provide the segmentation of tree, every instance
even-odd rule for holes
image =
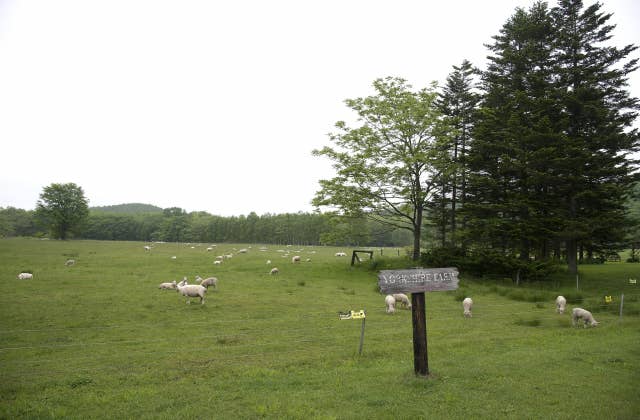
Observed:
[[[362,125],[352,129],[343,120],[336,123],[337,133],[330,134],[330,139],[337,147],[327,147],[312,152],[316,156],[325,156],[332,160],[337,171],[337,176],[329,180],[320,180],[321,188],[316,194],[313,200],[314,205],[336,207],[342,214],[355,217],[364,216],[395,227],[411,231],[413,235],[413,260],[419,260],[424,210],[432,195],[435,181],[446,165],[443,161],[444,153],[441,144],[447,134],[435,103],[437,96],[435,83],[414,93],[404,79],[387,77],[373,82],[376,95],[363,98],[347,99],[345,104],[356,112]]]
[[[53,238],[66,240],[70,233],[79,228],[86,219],[89,213],[88,206],[88,199],[86,199],[82,188],[73,183],[60,184],[54,183],[44,188],[36,207],[36,217],[50,229]]]
[[[488,67],[482,76],[483,97],[473,135],[474,137],[468,159],[470,171],[466,212],[471,219],[468,225],[468,238],[482,241],[482,245],[528,261],[533,249],[541,249],[549,236],[549,228],[557,224],[550,209],[554,209],[552,190],[554,180],[552,167],[558,146],[556,128],[558,119],[554,101],[553,78],[550,65],[553,36],[553,26],[545,3],[536,3],[528,10],[518,8],[494,39],[494,44],[489,46],[492,53]]]
[[[458,224],[457,211],[459,207],[464,207],[466,198],[467,168],[466,158],[474,123],[474,117],[480,96],[475,90],[475,84],[474,77],[479,73],[468,60],[464,60],[460,66],[453,66],[453,70],[447,78],[447,82],[439,96],[437,105],[453,130],[450,142],[447,146],[453,164],[451,170],[446,173],[442,180],[440,194],[440,215],[435,222],[440,224],[442,245],[446,246],[446,233],[448,225],[451,233],[451,242],[455,243]],[[464,222],[461,226],[464,230]]]
[[[557,196],[561,197],[562,237],[565,241],[569,271],[577,273],[577,254],[579,245],[586,243],[594,244],[621,241],[624,233],[621,228],[625,223],[625,197],[638,177],[634,171],[638,162],[629,158],[630,153],[639,150],[639,130],[631,128],[640,108],[638,99],[631,97],[626,89],[628,75],[637,69],[638,59],[626,59],[638,46],[630,45],[620,48],[606,45],[615,27],[607,23],[611,15],[600,12],[601,4],[597,2],[583,10],[582,0],[561,0],[552,11],[554,23],[558,30],[554,46],[554,70],[557,75],[557,95],[561,104],[562,129],[563,139],[559,162],[566,163],[557,169],[565,181]]]

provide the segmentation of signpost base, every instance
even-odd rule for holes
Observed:
[[[414,370],[416,375],[424,376],[428,376],[429,372],[428,365],[427,339],[426,326],[425,295],[424,291],[417,293],[412,293],[411,297],[412,301],[412,314],[413,336],[414,358]]]

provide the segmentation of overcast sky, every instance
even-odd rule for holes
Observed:
[[[280,0],[192,1],[124,0],[0,1],[0,206],[33,209],[45,185],[72,182],[82,187],[91,207],[136,202],[227,216],[232,215],[312,211],[311,201],[320,180],[334,176],[329,160],[311,156],[311,150],[330,144],[328,137],[336,121],[353,117],[343,100],[373,94],[372,80],[390,75],[404,78],[417,89],[437,80],[442,85],[450,71],[465,58],[484,69],[487,44],[519,5],[528,8],[534,1],[516,0],[383,1],[361,0],[284,1]],[[614,44],[640,44],[640,0],[604,0],[604,11],[613,12]],[[632,76],[630,89],[635,97],[640,96],[640,74]]]

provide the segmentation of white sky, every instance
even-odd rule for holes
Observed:
[[[534,0],[461,0],[439,1],[415,0],[327,0],[317,1],[273,0],[203,1],[123,0],[0,0],[0,206],[33,209],[43,188],[53,183],[73,182],[82,187],[91,207],[136,202],[227,216],[232,215],[312,211],[311,202],[320,180],[334,176],[329,160],[311,156],[311,150],[330,144],[327,136],[336,121],[353,117],[343,100],[373,94],[372,80],[391,75],[407,79],[417,90],[435,79],[442,85],[453,67],[466,58],[484,69],[487,44],[519,5],[528,9]],[[614,44],[640,44],[640,2],[636,0],[603,0],[605,11],[614,13]],[[630,91],[640,97],[640,74],[632,76]]]

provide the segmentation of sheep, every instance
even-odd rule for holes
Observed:
[[[335,256],[338,257],[345,257],[346,255],[346,253],[342,252],[339,252],[335,253]]]
[[[166,282],[162,283],[159,285],[159,289],[176,289],[177,285],[175,280],[171,282]]]
[[[270,265],[271,264],[271,260],[267,260],[266,265]]]
[[[293,256],[291,260],[293,264],[294,263],[299,263],[301,260],[300,256],[296,255],[297,256]]]
[[[195,297],[200,297],[200,304],[204,304],[205,295],[207,291],[206,287],[199,285],[190,285],[186,284],[182,287],[179,283],[177,286],[177,292],[181,294],[187,298],[187,304],[190,304],[190,298]]]
[[[557,313],[562,314],[565,312],[566,304],[566,298],[560,295],[556,297],[556,307]]]
[[[220,260],[216,260],[212,263],[215,265],[221,265],[222,262]]]
[[[146,245],[144,247],[145,252],[146,251],[150,251],[151,249],[151,247]]]
[[[394,297],[396,303],[400,303],[406,308],[412,308],[412,306],[408,297],[404,294],[398,293],[400,294],[395,294],[391,295]]]
[[[279,273],[279,269],[276,267],[275,267],[271,269],[270,274],[273,275],[274,275]]]
[[[177,284],[177,286],[183,286],[188,284],[187,279],[185,276],[182,281]]]
[[[200,285],[205,287],[208,289],[209,286],[212,286],[217,289],[217,281],[218,281],[216,277],[210,277],[205,279],[200,282]]]
[[[65,262],[65,266],[71,266],[75,265],[75,262],[77,262],[73,259],[69,259]]]
[[[472,314],[471,309],[473,305],[473,301],[469,296],[462,301],[463,309],[463,313],[464,317],[472,317]]]
[[[33,274],[31,273],[22,272],[16,277],[19,279],[31,279],[33,278]]]
[[[394,313],[395,311],[395,305],[396,301],[393,295],[386,295],[385,299],[386,309],[387,307],[386,312],[389,313]]]
[[[594,327],[599,324],[594,318],[591,312],[581,308],[574,308],[572,311],[572,325],[575,327],[579,320],[584,320],[584,329],[589,325]]]

